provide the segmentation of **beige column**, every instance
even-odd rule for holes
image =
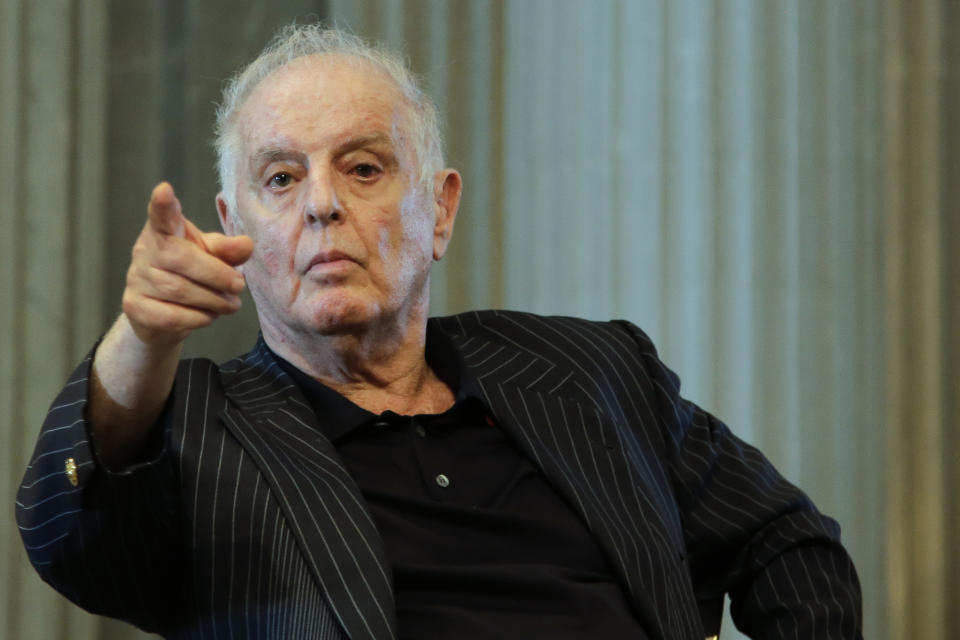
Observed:
[[[953,29],[941,23],[941,1],[926,0],[912,3],[888,2],[886,8],[886,48],[885,195],[887,389],[886,400],[888,457],[885,471],[887,495],[887,561],[888,585],[887,612],[891,638],[948,638],[957,630],[947,626],[948,610],[956,610],[957,594],[947,598],[948,576],[959,570],[948,565],[947,547],[957,545],[956,532],[947,540],[947,519],[960,487],[947,485],[948,473],[959,461],[944,457],[948,424],[957,427],[957,418],[944,416],[946,392],[955,400],[957,389],[947,390],[944,379],[946,344],[956,344],[956,326],[943,325],[943,307],[959,294],[955,285],[943,288],[944,251],[955,255],[956,247],[943,244],[944,223],[956,216],[956,204],[942,201],[944,144],[956,149],[956,142],[943,138],[942,124],[957,115],[941,112],[943,64],[941,42]]]
[[[0,310],[0,409],[4,415],[0,438],[0,496],[13,497],[50,401],[101,325],[102,241],[106,27],[104,2],[5,0],[0,6],[0,141],[0,190],[4,200],[0,212],[0,255],[3,301]],[[66,602],[39,579],[26,560],[13,519],[7,517],[0,535],[0,636],[11,638],[92,638],[99,621]]]
[[[945,555],[943,562],[947,568],[945,600],[947,612],[944,627],[955,631],[960,628],[960,607],[954,605],[960,601],[960,249],[960,138],[960,38],[941,35],[941,87],[940,150],[941,194],[940,205],[942,216],[940,246],[942,261],[940,291],[941,298],[943,375],[941,386],[943,397],[944,442],[942,449],[944,468]],[[960,3],[944,0],[940,6],[939,24],[942,34],[953,34],[960,30]]]

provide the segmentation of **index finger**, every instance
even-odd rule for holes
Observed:
[[[165,181],[154,187],[148,206],[148,220],[151,227],[158,233],[180,237],[185,237],[185,219],[182,213],[180,203],[175,194],[171,185]]]

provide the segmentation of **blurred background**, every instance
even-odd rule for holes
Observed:
[[[647,330],[684,383],[685,395],[723,418],[840,522],[863,583],[867,638],[946,640],[960,627],[960,430],[960,209],[960,4],[951,0],[293,0],[269,3],[228,0],[0,0],[0,491],[9,508],[0,533],[0,637],[12,639],[128,640],[149,637],[122,623],[89,616],[52,592],[28,566],[12,515],[14,496],[48,405],[72,368],[117,315],[132,243],[143,224],[149,191],[160,179],[172,181],[190,218],[207,231],[217,229],[211,126],[222,82],[257,53],[280,24],[322,19],[404,50],[445,114],[448,162],[465,175],[465,193],[452,249],[432,279],[435,315],[489,306],[635,321]],[[188,352],[222,360],[248,349],[257,332],[249,297],[245,311],[191,337]],[[723,637],[738,637],[728,619]]]

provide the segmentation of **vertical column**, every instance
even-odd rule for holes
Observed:
[[[844,280],[849,284],[834,293],[835,303],[845,306],[845,332],[832,359],[840,380],[834,402],[843,408],[831,428],[835,431],[836,449],[831,458],[838,475],[833,480],[835,503],[845,518],[842,522],[844,540],[857,564],[864,596],[865,638],[891,639],[882,613],[887,577],[884,571],[884,527],[878,525],[884,518],[884,464],[886,445],[877,428],[884,423],[883,246],[883,102],[884,48],[882,22],[883,6],[870,0],[857,0],[848,23],[856,36],[847,50],[855,61],[846,80],[850,149],[841,162],[850,163],[848,200],[841,202],[837,213],[850,225],[845,248]],[[834,36],[841,40],[846,37],[842,31]]]
[[[753,289],[753,306],[748,313],[754,328],[753,357],[757,383],[753,388],[753,439],[787,477],[796,479],[799,468],[797,393],[797,354],[798,332],[796,307],[799,287],[797,227],[801,213],[798,190],[803,153],[800,115],[813,108],[817,93],[801,96],[799,87],[804,69],[800,58],[801,50],[816,50],[815,31],[803,17],[814,11],[808,3],[763,3],[756,9],[757,45],[755,51],[757,70],[754,98],[757,102],[755,129],[756,174],[753,183],[756,201],[751,233],[752,268],[750,282],[740,284]]]
[[[0,191],[9,196],[2,212],[3,308],[0,332],[4,337],[2,377],[4,424],[0,454],[3,458],[0,486],[3,495],[13,495],[32,450],[41,421],[60,384],[96,336],[101,315],[104,150],[103,141],[105,93],[105,7],[101,1],[78,3],[62,0],[37,5],[29,2],[3,2],[1,22],[4,30],[0,90],[3,102],[0,137],[4,142],[0,169]],[[97,621],[68,603],[41,582],[27,562],[12,518],[4,529],[0,572],[3,576],[0,633],[3,637],[91,638],[96,631]]]
[[[662,253],[663,266],[660,304],[664,331],[661,347],[683,379],[687,394],[703,402],[709,387],[710,370],[700,365],[712,347],[708,343],[714,312],[707,307],[714,284],[714,233],[716,221],[714,182],[718,173],[714,152],[714,104],[711,92],[717,61],[714,56],[715,10],[712,5],[689,0],[664,3],[664,78],[663,93],[664,143],[661,160],[663,164]],[[623,173],[619,180],[630,180],[629,173]],[[637,215],[626,210],[618,215]]]
[[[666,330],[661,304],[665,266],[664,225],[664,189],[666,169],[663,160],[667,139],[666,124],[669,120],[666,95],[671,82],[665,67],[670,41],[664,29],[669,2],[656,0],[640,2],[618,2],[615,17],[615,62],[617,75],[614,82],[613,124],[615,133],[612,151],[614,166],[618,168],[612,202],[614,236],[612,250],[615,260],[611,277],[614,299],[611,311],[613,315],[631,319],[642,327],[659,343]]]
[[[887,355],[887,528],[888,618],[891,637],[947,638],[947,607],[956,608],[945,600],[946,578],[946,493],[956,495],[956,487],[944,487],[943,344],[941,284],[943,259],[940,252],[944,212],[941,194],[940,152],[942,136],[940,116],[941,46],[940,3],[934,0],[906,4],[892,0],[885,5],[887,50],[884,200],[886,204],[885,226]]]
[[[960,603],[960,549],[956,543],[960,532],[960,421],[955,417],[960,415],[960,330],[960,263],[960,149],[960,123],[956,117],[960,112],[960,38],[944,36],[941,40],[942,87],[941,104],[941,139],[946,142],[940,149],[942,229],[940,251],[943,260],[940,293],[943,306],[942,320],[943,332],[943,373],[941,389],[944,404],[942,413],[945,421],[943,450],[945,517],[946,545],[944,563],[948,573],[944,598],[946,603]],[[960,4],[949,0],[942,0],[940,5],[942,33],[953,34],[960,28]],[[960,630],[960,607],[948,606],[944,629]]]
[[[5,302],[0,307],[0,351],[4,354],[0,361],[0,425],[0,454],[4,464],[0,465],[0,495],[14,496],[25,461],[19,442],[26,437],[21,432],[36,433],[27,426],[21,401],[22,387],[17,382],[22,364],[23,355],[18,346],[23,321],[19,309],[23,302],[22,271],[18,233],[21,217],[18,213],[19,201],[17,184],[23,144],[21,130],[23,79],[21,69],[25,46],[22,28],[25,10],[23,1],[0,2],[0,142],[0,193],[8,194],[0,211],[0,259],[0,294]],[[15,522],[8,515],[0,532],[0,622],[0,634],[14,638],[21,621],[18,613],[20,598],[17,584],[25,575],[25,556]]]
[[[502,305],[503,283],[503,164],[503,61],[504,3],[498,0],[481,0],[468,3],[451,3],[448,36],[451,50],[440,72],[447,72],[448,78],[445,116],[448,164],[464,173],[465,186],[453,241],[445,261],[447,277],[447,306],[436,308],[439,313],[460,311],[476,307],[488,308]]]
[[[762,378],[754,369],[757,330],[754,315],[744,311],[754,308],[755,292],[753,287],[744,285],[752,281],[756,257],[752,250],[755,222],[763,208],[759,206],[758,190],[762,185],[758,175],[759,159],[755,149],[761,137],[756,124],[763,99],[754,88],[761,63],[756,49],[763,27],[750,0],[736,0],[725,4],[717,13],[712,56],[717,67],[711,81],[713,109],[711,153],[717,159],[711,169],[715,175],[712,196],[714,215],[713,261],[707,267],[712,270],[714,283],[708,297],[708,342],[715,368],[707,382],[707,405],[737,428],[738,434],[747,439],[754,438],[752,403],[754,392]]]

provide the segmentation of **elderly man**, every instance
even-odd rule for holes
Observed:
[[[677,378],[661,364],[645,334],[626,322],[601,323],[491,311],[428,320],[429,271],[449,246],[461,190],[461,176],[443,167],[435,110],[398,59],[339,32],[309,26],[289,28],[228,86],[218,117],[221,191],[216,202],[225,235],[201,232],[186,219],[170,185],[158,185],[150,198],[146,224],[134,247],[121,316],[73,376],[51,408],[18,498],[18,520],[29,555],[43,578],[81,606],[172,637],[314,638],[704,638],[715,601],[729,592],[735,624],[757,638],[859,638],[860,592],[850,559],[838,542],[838,528],[719,421],[679,397]],[[179,360],[188,333],[238,309],[244,285],[254,298],[263,335],[251,352],[220,367],[207,360]]]

